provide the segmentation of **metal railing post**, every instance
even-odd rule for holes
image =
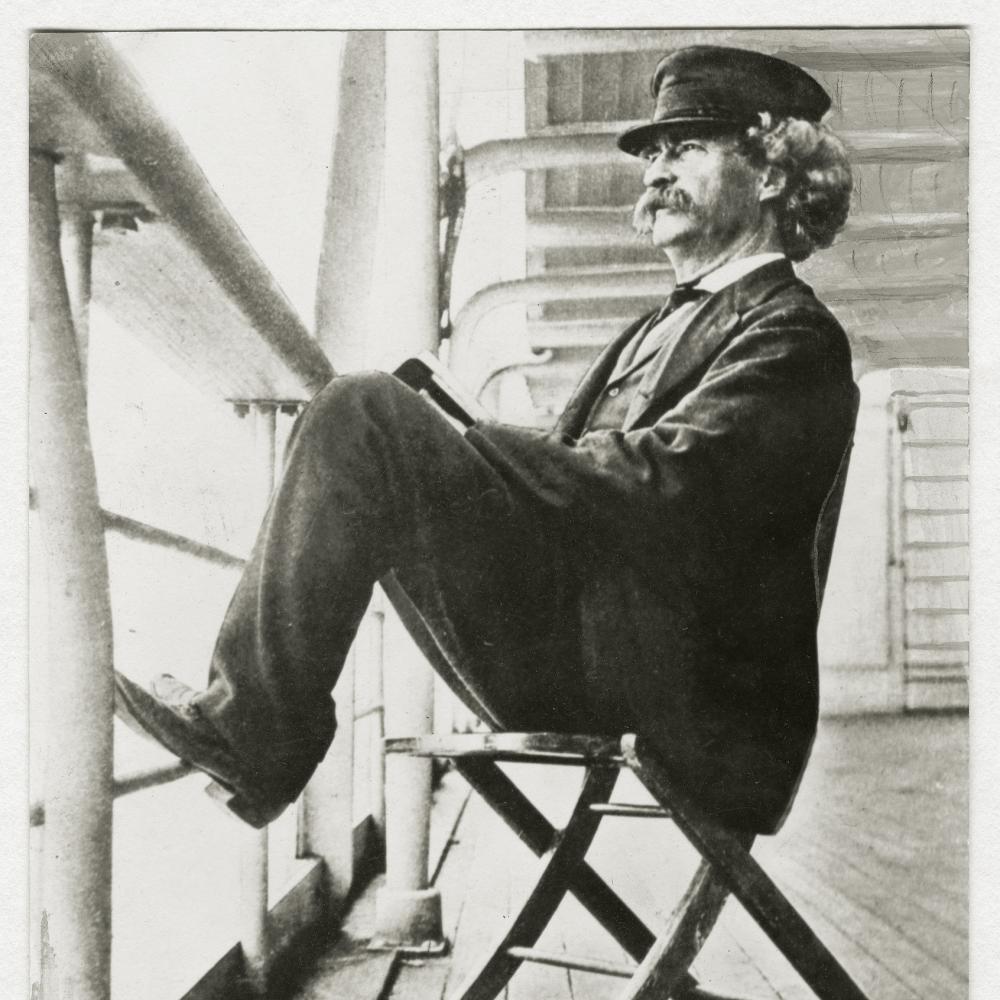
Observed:
[[[266,991],[269,953],[268,898],[268,829],[254,830],[248,827],[240,832],[240,940],[251,988],[262,995]],[[277,405],[268,403],[251,404],[255,449],[253,501],[259,514],[264,513],[274,487],[275,471]]]
[[[394,260],[389,291],[395,314],[406,318],[405,324],[393,325],[393,343],[383,345],[402,358],[438,346],[439,128],[438,38],[436,32],[394,32],[387,38],[386,163],[386,188],[393,193],[391,213],[405,205],[404,217],[390,219]],[[442,945],[440,892],[428,886],[428,847],[431,794],[431,761],[395,756],[386,762],[386,884],[377,899],[375,941],[381,944],[429,950]],[[393,614],[385,622],[385,726],[387,735],[414,736],[432,731],[434,680],[431,670]]]
[[[29,171],[30,365],[29,403],[32,479],[45,551],[49,618],[48,652],[49,692],[45,773],[46,821],[43,852],[43,917],[48,939],[42,958],[40,1000],[106,1000],[110,995],[113,723],[113,642],[105,540],[87,422],[85,390],[60,251],[60,227],[55,187],[55,157],[37,150],[31,154]]]
[[[384,649],[385,611],[378,610],[370,615],[371,631],[370,659],[374,666],[372,678],[371,695],[374,703],[382,705],[382,710],[376,715],[376,723],[372,726],[369,750],[369,786],[372,819],[384,842],[385,830],[385,778],[386,756],[384,750],[385,725],[384,718]]]

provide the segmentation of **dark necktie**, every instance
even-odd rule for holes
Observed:
[[[688,282],[675,285],[664,305],[654,319],[652,326],[657,324],[682,305],[688,302],[695,301],[709,294],[707,290],[696,287],[696,282]]]

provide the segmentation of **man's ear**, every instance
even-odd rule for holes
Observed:
[[[787,183],[787,173],[772,164],[768,164],[764,169],[760,178],[758,190],[758,196],[761,203],[778,198],[785,190]]]

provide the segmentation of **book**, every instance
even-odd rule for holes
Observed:
[[[448,368],[430,351],[425,351],[407,360],[394,371],[394,376],[416,391],[425,395],[448,416],[466,428],[478,422],[492,419],[490,414],[469,391],[460,386]]]

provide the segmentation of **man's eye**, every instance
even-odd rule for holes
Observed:
[[[678,150],[680,153],[684,153],[692,151],[704,151],[704,145],[694,141],[686,141],[678,145]]]

